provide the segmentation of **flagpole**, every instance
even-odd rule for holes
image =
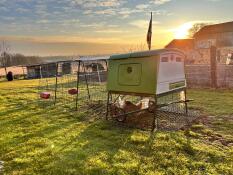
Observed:
[[[151,11],[151,40],[152,42],[152,29],[153,17],[152,16],[153,16]],[[150,42],[150,49],[148,50],[151,50],[151,46],[152,44]]]
[[[147,41],[148,49],[151,50],[151,46],[152,32],[152,13],[151,11],[151,16],[149,24],[149,26],[147,34]]]

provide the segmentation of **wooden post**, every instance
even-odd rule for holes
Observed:
[[[216,72],[217,74],[217,70],[216,55],[216,48],[215,46],[211,46],[210,49],[210,66],[211,82],[211,86],[212,88],[216,88],[217,86],[217,76]]]

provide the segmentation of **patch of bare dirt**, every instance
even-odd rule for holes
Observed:
[[[202,135],[203,138],[208,141],[212,143],[220,144],[224,146],[233,146],[233,139],[225,138],[225,136],[219,133],[217,133],[211,128],[214,128],[213,125],[214,122],[219,121],[226,122],[233,121],[233,116],[200,116],[191,123],[193,124],[188,127],[182,129],[186,130],[189,129],[190,129]],[[194,128],[192,127],[196,125],[197,126],[202,126],[204,127],[202,128],[199,127],[198,130],[195,126]]]

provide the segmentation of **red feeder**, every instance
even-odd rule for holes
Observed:
[[[78,94],[78,90],[76,89],[69,89],[68,92],[70,95],[74,95]]]
[[[51,95],[49,92],[42,92],[41,94],[40,92],[40,97],[44,99],[49,99]]]

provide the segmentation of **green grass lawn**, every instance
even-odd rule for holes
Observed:
[[[209,116],[202,122],[197,122],[190,128],[184,131],[164,132],[159,131],[152,134],[149,132],[117,126],[102,119],[94,120],[91,116],[69,110],[59,105],[55,107],[49,106],[39,107],[37,101],[37,80],[23,80],[11,82],[0,82],[0,161],[4,162],[3,165],[4,169],[0,170],[0,174],[83,174],[146,174],[150,175],[155,174],[229,174],[233,174],[233,148],[232,144],[233,138],[233,90],[209,90],[193,89],[188,91],[188,96],[196,101],[191,103],[191,107],[200,109],[204,115]]]

